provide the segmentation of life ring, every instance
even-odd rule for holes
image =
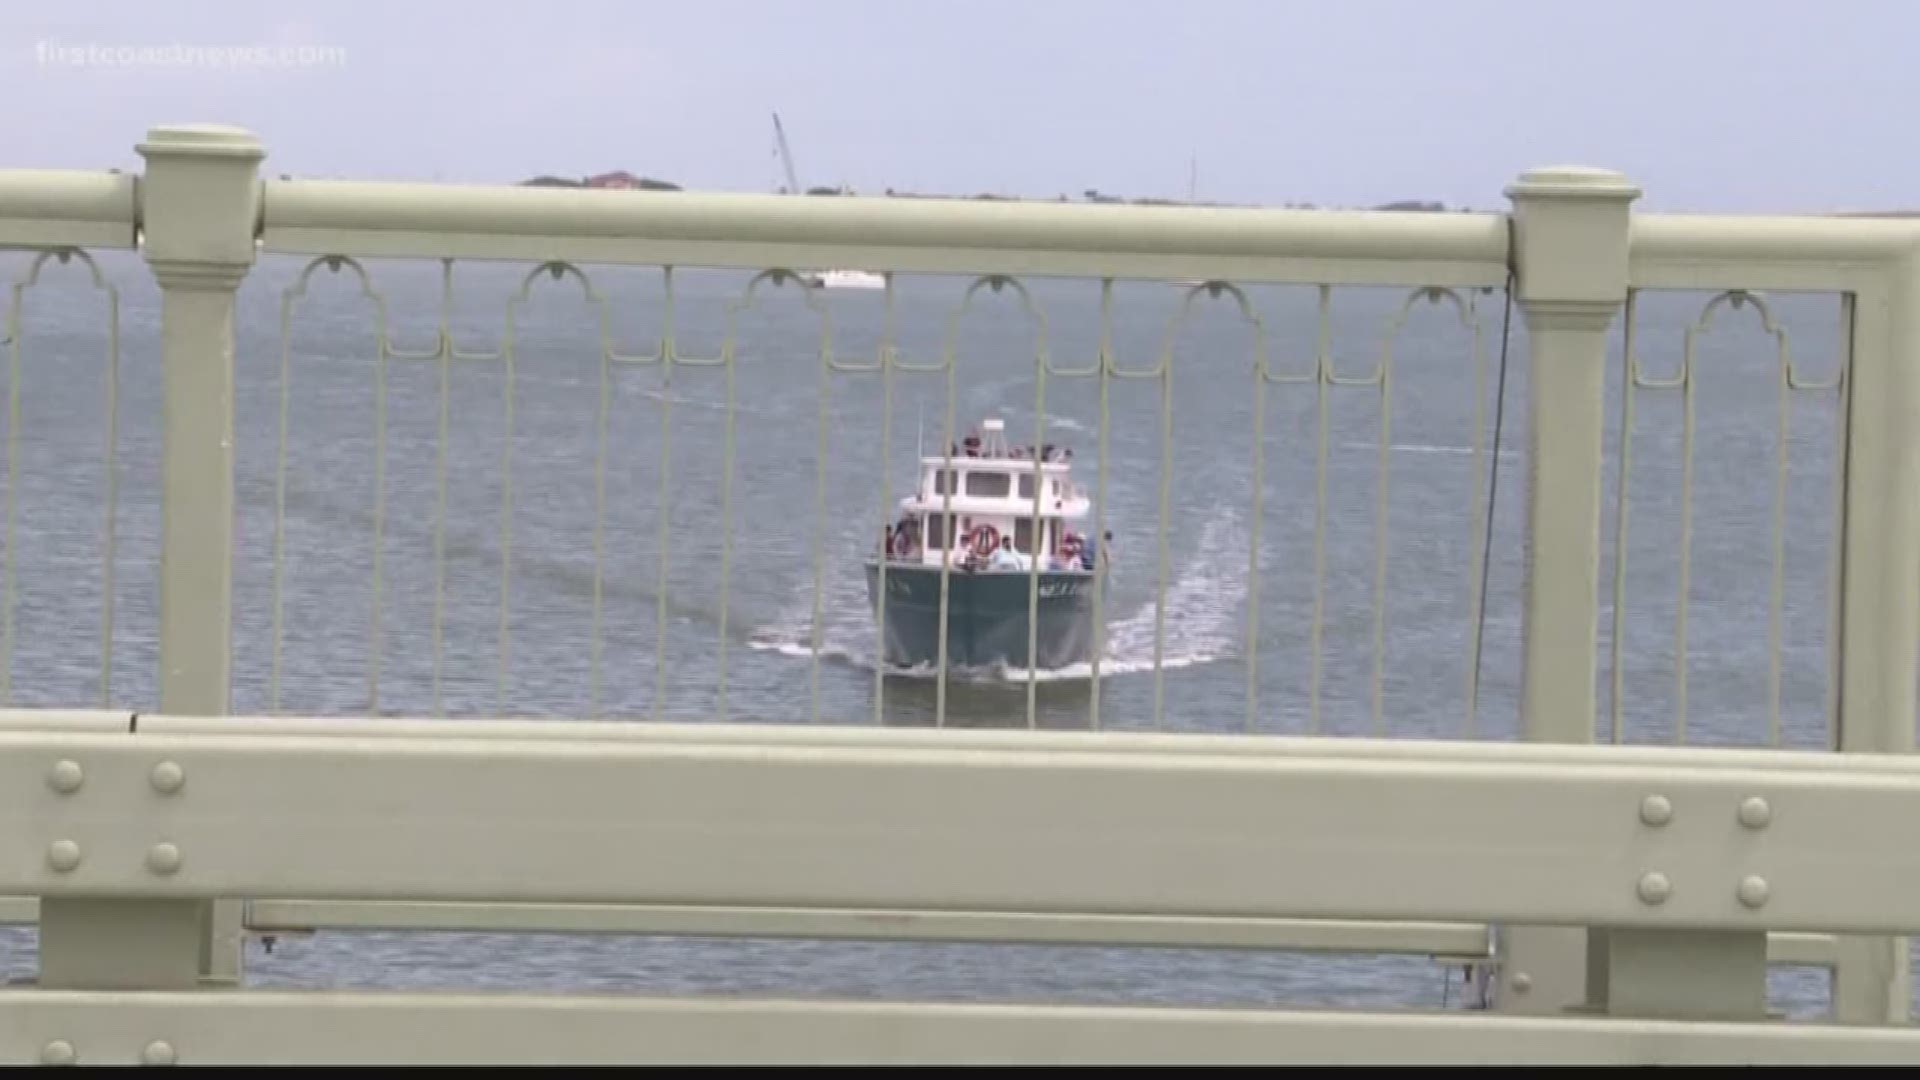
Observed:
[[[976,557],[983,559],[990,557],[998,545],[999,539],[997,531],[993,526],[984,524],[975,528],[970,535],[971,539],[971,550]]]

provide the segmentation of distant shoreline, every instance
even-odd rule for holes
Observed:
[[[878,194],[866,193],[867,197],[1036,203],[1072,203],[1210,208],[1269,209],[1267,205],[1184,200],[1155,197],[1124,197],[1089,188],[1075,197],[1063,193],[1051,199],[990,193],[962,195],[905,191],[889,188]],[[685,191],[682,186],[674,182],[620,171],[577,178],[546,174],[519,181],[516,186],[547,187],[590,190]],[[1358,209],[1393,212],[1468,212],[1468,208],[1447,206],[1440,201],[1408,199],[1392,201],[1368,207],[1323,207],[1307,202],[1292,202],[1281,205],[1285,209]],[[814,187],[803,194],[814,197],[853,196],[863,194],[842,188]],[[788,194],[783,189],[775,194]]]

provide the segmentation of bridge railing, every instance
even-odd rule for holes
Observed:
[[[643,738],[544,738],[528,727],[446,720],[426,735],[152,717],[110,733],[21,724],[0,735],[9,819],[0,889],[45,897],[40,985],[3,993],[10,1055],[81,1061],[530,1062],[873,1060],[1286,1061],[1911,1061],[1920,1048],[1913,1028],[1784,1023],[1767,1020],[1766,932],[1901,933],[1917,927],[1908,894],[1920,881],[1903,822],[1920,809],[1920,765],[1911,756],[1075,733],[1029,741],[930,731],[658,730]],[[238,991],[201,988],[196,903],[210,896],[486,904],[637,904],[730,909],[761,918],[855,911],[936,931],[943,919],[1005,922],[1072,914],[1103,940],[1128,940],[1128,923],[1145,918],[1221,928],[1264,919],[1497,920],[1586,929],[1592,965],[1585,1014],[1561,1016],[674,999],[643,997]]]
[[[699,195],[260,179],[261,147],[246,133],[208,127],[154,131],[143,148],[148,168],[127,175],[0,173],[0,247],[27,247],[31,264],[13,288],[3,698],[17,704],[16,565],[34,560],[32,519],[21,522],[21,389],[26,301],[54,259],[87,264],[111,315],[105,397],[107,462],[116,463],[122,423],[158,428],[151,685],[139,665],[115,664],[137,602],[116,608],[116,577],[135,536],[118,534],[116,500],[135,490],[106,469],[106,529],[100,583],[47,577],[49,589],[98,588],[99,706],[88,722],[113,726],[122,706],[212,735],[236,712],[261,737],[369,731],[353,720],[297,720],[283,694],[296,674],[347,715],[552,714],[656,721],[633,729],[676,739],[674,719],[847,721],[868,710],[883,741],[891,724],[1101,729],[1095,746],[1125,745],[1138,731],[1518,737],[1530,743],[1733,741],[1903,755],[1912,750],[1920,538],[1904,477],[1916,475],[1914,228],[1905,222],[1630,213],[1637,191],[1618,175],[1541,169],[1511,188],[1512,213],[1403,214]],[[1064,704],[1037,672],[1016,673],[1020,704],[966,695],[945,670],[929,694],[903,688],[877,663],[864,699],[825,685],[831,522],[884,520],[900,492],[884,461],[906,423],[894,418],[910,378],[932,379],[936,446],[952,441],[967,351],[956,330],[980,297],[1007,296],[1032,330],[1019,343],[1037,444],[1047,440],[1056,401],[1095,414],[1101,514],[1121,484],[1153,490],[1137,509],[1154,523],[1130,570],[1146,595],[1134,616],[1139,679],[1118,684],[1097,649],[1084,694]],[[219,891],[197,910],[201,976],[216,983],[240,979],[240,935],[330,925],[1155,943],[1413,952],[1490,961],[1494,1006],[1556,1016],[1591,999],[1604,935],[1540,909],[1318,913],[1201,920],[1139,911],[900,912]],[[732,594],[748,541],[735,545],[752,488],[735,379],[751,374],[742,324],[802,271],[837,265],[883,273],[881,328],[869,348],[835,338],[837,308],[803,287],[817,385],[787,380],[775,394],[818,393],[818,411],[766,412],[761,424],[800,423],[804,485],[814,489],[795,551],[749,538],[808,566],[790,648],[809,660],[804,685],[742,707]],[[591,522],[591,558],[545,568],[590,596],[584,645],[541,648],[552,628],[517,607],[513,585],[531,547],[517,532],[516,491],[543,495],[514,437],[517,358],[535,283],[571,277],[586,302],[596,415],[572,414],[593,501],[572,517],[571,555]],[[319,281],[344,278],[365,303],[329,311],[372,327],[371,418],[347,454],[364,453],[375,492],[355,519],[372,536],[366,600],[342,603],[339,566],[302,590],[287,580],[290,499],[325,497],[289,468],[289,434],[308,399],[289,389],[296,314]],[[1465,505],[1456,530],[1474,543],[1438,558],[1392,546],[1388,415],[1426,391],[1396,349],[1430,360],[1403,334],[1428,300],[1455,323],[1470,360],[1448,377],[1472,384],[1466,475],[1414,480]],[[1217,550],[1182,528],[1172,494],[1220,465],[1176,442],[1180,374],[1201,369],[1180,337],[1208,303],[1227,309],[1249,337],[1239,362],[1205,372],[1243,387],[1252,412],[1203,417],[1199,426],[1247,423],[1247,437],[1197,447],[1241,459],[1223,490],[1245,500],[1246,539]],[[1757,521],[1730,518],[1770,546],[1758,619],[1743,629],[1766,636],[1764,653],[1721,645],[1743,704],[1706,714],[1689,697],[1690,649],[1724,606],[1725,550],[1694,560],[1692,506],[1744,479],[1774,493]],[[1905,1023],[1911,994],[1904,926],[1775,926],[1766,950],[1775,962],[1833,965],[1835,1016],[1850,1022]],[[1779,392],[1765,437],[1728,440],[1736,461],[1702,480],[1695,467],[1708,339],[1751,307]],[[1211,654],[1232,656],[1239,692],[1178,681],[1174,550],[1196,545],[1197,560],[1240,564],[1244,616],[1208,633]],[[455,369],[502,374],[496,501],[468,500],[499,527],[491,538],[449,533],[449,433],[477,399],[449,391]],[[159,399],[137,414],[115,395],[121,378],[120,292],[87,252],[138,250],[159,286]],[[1523,561],[1503,586],[1495,538],[1506,345],[1483,298],[1507,300],[1509,330],[1524,339]],[[449,550],[497,561],[497,618],[467,619],[497,651],[490,687],[459,679],[448,649],[461,589],[448,575]],[[626,432],[656,467],[651,517],[622,519],[617,372],[658,372],[657,429]],[[248,282],[281,285],[278,398],[249,398],[236,331]],[[455,266],[519,263],[494,349],[463,346],[452,280]],[[1780,310],[1796,293],[1837,298],[1832,363],[1817,372],[1789,345]],[[399,340],[421,315],[384,291],[381,260],[433,260],[441,275],[424,349]],[[1330,465],[1331,404],[1342,392],[1377,398],[1369,461],[1356,472]],[[1392,287],[1396,297],[1371,313],[1385,329],[1361,364],[1341,363],[1335,291]],[[1678,551],[1669,638],[1627,619],[1647,574],[1634,552],[1665,544]],[[1789,499],[1789,452],[1807,445],[1796,401],[1833,413],[1825,475],[1814,475],[1814,514]],[[687,419],[674,393],[696,377],[724,378],[717,472],[712,449],[669,437]],[[591,267],[643,267],[657,272],[651,338],[615,327],[616,292]],[[1697,293],[1671,374],[1659,374],[1645,313],[1675,293]],[[1350,480],[1374,513],[1348,568],[1365,599],[1331,595]],[[388,388],[407,364],[433,374],[418,397],[438,422],[417,438],[389,437],[401,393]],[[1450,574],[1448,613],[1393,608],[1390,570]],[[1083,338],[1072,339],[1036,282],[1084,277],[1095,284]],[[1510,682],[1482,674],[1488,623],[1508,596],[1520,617]],[[607,628],[643,606],[656,635],[628,656],[653,677],[619,683]],[[430,664],[398,651],[392,609],[403,596],[431,598]],[[278,406],[272,475],[248,475],[235,421]],[[1057,736],[1041,731],[956,733],[927,752],[1035,751]],[[1125,309],[1129,284],[1182,282],[1178,308],[1144,330]],[[717,597],[718,630],[680,631],[688,552],[707,565],[691,591]],[[1802,528],[1831,534],[1821,592],[1789,580]],[[1626,694],[1628,675],[1664,650],[1673,658],[1667,710]],[[745,272],[710,310],[718,343],[700,337],[689,316],[710,296],[686,283],[706,269]],[[1312,590],[1289,595],[1307,630],[1263,608],[1263,588],[1282,596],[1287,560],[1313,565]],[[324,640],[365,611],[364,691]],[[863,380],[880,429],[842,436],[837,389]],[[1152,389],[1133,419],[1156,436],[1148,447],[1112,447],[1127,388]],[[958,281],[959,303],[913,310],[905,285],[915,274]],[[567,674],[565,700],[528,700],[515,673],[550,666]],[[1812,663],[1787,612],[1824,605],[1831,626]],[[1677,538],[1626,510],[1652,475],[1654,507],[1676,510]],[[684,737],[780,746],[780,736],[758,725],[704,729]],[[1293,429],[1272,418],[1281,391],[1301,391],[1316,413]],[[643,569],[656,587],[618,612],[612,583]],[[274,493],[264,521],[236,498],[236,474]],[[846,449],[884,449],[854,487],[842,490]],[[413,577],[393,554],[392,530],[420,524]],[[239,542],[251,520],[271,535],[270,573]],[[718,654],[691,689],[677,669],[696,648]],[[1264,500],[1289,474],[1312,513]],[[180,926],[158,909],[125,923],[164,937]],[[1677,398],[1681,417],[1664,430],[1636,423]],[[625,564],[607,537],[658,539]],[[1623,333],[1623,382],[1608,388],[1610,343]],[[1622,416],[1611,507],[1607,425]],[[916,345],[904,324],[929,313],[940,330]],[[401,720],[379,720],[384,738],[429,733]],[[1272,660],[1280,645],[1305,653],[1292,669]],[[1686,761],[1615,750],[1617,762]],[[1295,288],[1297,301],[1269,300],[1261,287]],[[570,726],[540,721],[541,746]]]

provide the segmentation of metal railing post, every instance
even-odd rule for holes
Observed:
[[[1527,741],[1574,743],[1592,742],[1596,715],[1597,639],[1607,330],[1627,298],[1630,205],[1640,191],[1617,173],[1583,167],[1530,170],[1506,190],[1513,205],[1513,255],[1517,299],[1524,313],[1530,351],[1529,468],[1523,646],[1522,729]],[[1588,934],[1577,928],[1501,927],[1496,1005],[1502,1012],[1556,1014],[1587,1000]]]
[[[1847,442],[1841,530],[1840,635],[1835,751],[1910,754],[1915,748],[1916,664],[1920,659],[1920,506],[1913,487],[1920,465],[1920,311],[1920,254],[1909,251],[1881,279],[1884,285],[1854,296],[1851,357],[1846,408]],[[1840,1022],[1864,1024],[1908,1023],[1913,980],[1907,937],[1841,935],[1832,978],[1832,1012]]]
[[[148,163],[141,189],[145,255],[163,293],[164,432],[160,708],[168,714],[223,715],[229,712],[234,500],[233,406],[234,312],[237,289],[254,262],[261,199],[258,167],[265,150],[253,134],[236,128],[198,125],[155,129],[138,149]],[[242,951],[241,903],[238,899],[210,902],[202,912],[202,976],[213,982],[238,981]]]

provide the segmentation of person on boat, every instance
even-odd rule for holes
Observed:
[[[1058,567],[1050,566],[1049,569],[1067,570],[1083,565],[1082,537],[1077,533],[1069,533],[1062,541],[1060,553],[1057,560]]]
[[[1000,545],[994,552],[989,565],[990,570],[1027,570],[1029,566],[1021,554],[1014,549],[1011,537],[1002,537]]]
[[[1081,549],[1081,558],[1083,569],[1092,570],[1099,564],[1110,570],[1111,566],[1110,546],[1112,541],[1112,531],[1106,530],[1101,541],[1089,539]]]

